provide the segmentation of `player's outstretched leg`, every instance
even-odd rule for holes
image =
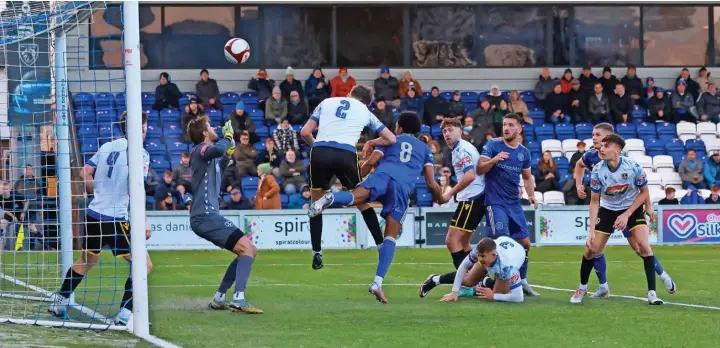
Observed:
[[[237,260],[235,280],[235,292],[232,301],[229,306],[233,312],[241,312],[251,314],[261,314],[263,311],[250,305],[245,298],[245,291],[253,263],[257,253],[257,250],[248,237],[244,235],[238,230],[238,235],[242,235],[235,245],[232,251],[238,256]]]
[[[122,325],[127,326],[130,320],[132,314],[133,306],[132,296],[133,292],[133,287],[132,274],[129,274],[127,279],[125,283],[123,295],[120,305],[120,309],[117,315],[115,316],[114,321],[116,325]],[[152,270],[152,263],[148,253],[147,255],[147,274],[150,274]],[[129,264],[132,259],[130,255],[125,255],[124,258]]]
[[[214,296],[212,300],[208,303],[208,308],[214,310],[224,310],[229,309],[226,299],[226,295],[227,291],[233,285],[235,281],[238,259],[234,258],[232,262],[230,263]]]
[[[604,253],[602,253],[594,258],[593,266],[595,270],[599,282],[599,286],[595,293],[590,298],[601,298],[608,297],[610,293],[608,284],[607,283],[607,278],[606,273],[607,265]]]
[[[322,244],[322,236],[323,222],[322,217],[319,213],[313,216],[310,216],[309,221],[309,226],[311,237],[311,241],[313,253],[312,268],[317,271],[323,267]],[[324,197],[321,189],[312,187],[311,192],[311,196],[313,204]]]
[[[84,251],[80,259],[68,270],[61,286],[60,290],[51,296],[53,301],[48,310],[52,316],[65,319],[67,315],[67,306],[69,303],[69,299],[77,287],[82,281],[85,275],[99,260],[99,254],[95,254],[87,251]]]

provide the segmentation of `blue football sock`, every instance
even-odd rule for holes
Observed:
[[[526,256],[524,261],[519,271],[521,279],[525,279],[527,278],[528,266],[528,257],[529,249],[525,249],[525,252]]]
[[[606,260],[605,258],[604,253],[597,256],[595,257],[593,261],[593,266],[594,268],[600,284],[604,284],[607,283],[606,269],[607,267]]]
[[[654,256],[654,265],[655,271],[659,277],[661,275],[664,273],[664,270],[656,256]]]
[[[333,194],[334,199],[333,204],[339,204],[344,206],[348,206],[353,204],[354,200],[354,195],[350,192],[341,190],[334,193]]]
[[[386,275],[393,260],[396,247],[396,240],[391,237],[386,237],[380,247],[379,252],[379,259],[377,268],[376,273],[376,277],[384,278]]]

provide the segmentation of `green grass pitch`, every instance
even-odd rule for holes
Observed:
[[[452,267],[446,249],[399,249],[383,286],[390,303],[381,305],[366,291],[375,274],[376,250],[325,251],[325,268],[315,272],[310,267],[311,253],[298,251],[259,251],[246,294],[251,303],[265,311],[263,315],[249,315],[207,310],[206,305],[233,256],[223,251],[175,251],[151,252],[155,271],[149,276],[152,334],[185,347],[534,347],[717,347],[720,334],[720,301],[716,294],[720,284],[720,246],[655,247],[656,254],[678,285],[678,293],[669,296],[658,278],[658,295],[667,302],[714,307],[702,308],[677,305],[649,306],[643,301],[627,298],[589,299],[579,305],[568,304],[572,292],[537,288],[541,297],[527,298],[523,304],[491,303],[465,297],[456,303],[440,303],[439,298],[450,290],[447,286],[435,288],[425,300],[418,297],[418,286],[429,274],[449,271]],[[148,346],[129,335],[122,333],[94,333],[6,324],[0,326],[0,346],[25,346],[29,344],[78,347]],[[544,247],[531,250],[529,280],[533,284],[564,289],[577,287],[582,247]],[[612,294],[642,297],[647,294],[641,259],[625,246],[607,248],[609,282]],[[95,296],[101,280],[113,279],[113,273],[118,271],[117,286],[120,290],[128,267],[120,265],[91,271],[94,277],[78,289],[78,295]],[[594,291],[598,279],[592,274],[589,290]],[[103,299],[117,295],[110,291],[102,291]],[[112,259],[107,252],[103,261],[112,265]],[[116,285],[106,282],[109,289]]]

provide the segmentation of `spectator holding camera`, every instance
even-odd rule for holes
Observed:
[[[258,70],[255,76],[251,78],[248,84],[247,88],[256,92],[258,99],[258,110],[265,110],[265,103],[267,99],[271,96],[273,88],[275,87],[275,81],[269,78],[266,69],[262,68]]]

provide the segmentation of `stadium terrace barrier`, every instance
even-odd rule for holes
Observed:
[[[223,215],[251,236],[253,242],[260,249],[307,250],[311,248],[308,218],[306,210],[259,211],[249,210],[245,211],[223,211]],[[664,207],[658,209],[658,222],[651,224],[650,244],[720,244],[720,208],[705,206],[690,206]],[[524,206],[531,242],[537,246],[581,246],[585,244],[588,228],[589,212],[586,206],[551,207],[545,206],[536,211],[528,206]],[[146,246],[150,250],[210,250],[219,248],[195,235],[190,228],[188,211],[147,211],[148,219],[154,233]],[[454,208],[409,208],[397,244],[400,247],[445,247],[445,237]],[[359,211],[353,208],[343,209],[330,209],[323,214],[324,218],[323,249],[351,249],[374,248],[375,244]],[[609,245],[623,245],[627,243],[621,232],[616,230],[609,240]],[[473,234],[471,242],[475,243],[485,235],[485,219]],[[385,221],[379,218],[383,231]]]

